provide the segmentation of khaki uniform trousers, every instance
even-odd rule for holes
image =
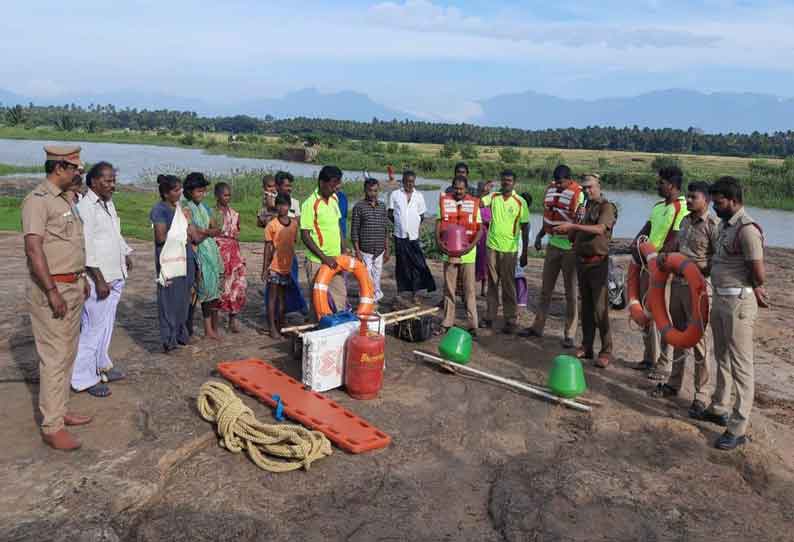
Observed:
[[[643,362],[647,363],[652,366],[653,370],[660,373],[669,373],[671,369],[670,366],[670,347],[661,341],[661,336],[652,319],[651,322],[647,328],[642,331],[644,347]],[[647,298],[650,282],[649,272],[642,270],[640,278],[640,300],[647,309]],[[669,305],[669,299],[670,291],[668,287],[665,294]]]
[[[56,283],[57,288],[67,305],[67,312],[62,319],[54,318],[45,293],[31,279],[29,287],[29,305],[32,329],[36,348],[39,358],[39,406],[42,416],[42,432],[52,434],[64,428],[64,416],[67,412],[67,405],[73,368],[79,344],[80,325],[84,299],[84,278],[74,283]]]
[[[716,389],[709,410],[718,415],[731,415],[727,428],[735,436],[745,435],[754,399],[754,379],[753,342],[754,326],[758,310],[757,302],[752,292],[746,292],[738,296],[722,296],[715,294],[711,314],[711,323],[714,339],[714,348],[717,371]],[[731,393],[735,390],[735,401],[731,400]]]
[[[478,328],[478,318],[476,296],[476,280],[475,263],[463,263],[445,262],[444,267],[444,318],[441,326],[448,327],[454,326],[455,320],[456,291],[459,277],[462,277],[463,292],[469,328]]]
[[[560,271],[562,271],[564,283],[566,304],[565,317],[564,338],[575,338],[577,323],[577,313],[578,309],[576,255],[573,250],[564,250],[548,245],[546,251],[543,268],[541,293],[532,327],[539,335],[543,333],[552,297]]]
[[[707,357],[707,342],[708,326],[700,341],[692,348],[694,356],[694,380],[695,400],[708,404],[712,394],[711,373]],[[689,289],[685,283],[674,280],[671,284],[669,311],[672,323],[677,329],[682,330],[686,328],[692,310]],[[687,350],[676,347],[673,350],[672,371],[667,384],[679,391],[682,388],[687,355]]]
[[[518,257],[516,252],[501,252],[487,248],[488,264],[487,320],[494,322],[496,317],[499,303],[499,287],[501,283],[503,313],[507,324],[517,325],[517,301],[515,281],[515,269]]]
[[[345,309],[347,302],[347,290],[345,280],[341,272],[335,275],[328,286],[328,292],[331,296],[338,312]],[[318,319],[313,306],[313,292],[316,275],[320,268],[324,264],[313,262],[307,259],[305,267],[306,279],[308,287],[308,293],[307,300],[310,318],[316,322]]]
[[[602,262],[594,263],[578,263],[578,279],[582,302],[582,310],[581,314],[583,338],[582,343],[584,350],[588,353],[593,351],[596,329],[600,331],[601,348],[599,354],[612,354],[612,341],[609,318],[608,283],[609,260],[605,257]]]

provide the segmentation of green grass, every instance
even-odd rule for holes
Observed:
[[[16,174],[33,173],[43,173],[44,171],[43,166],[20,166],[0,163],[0,176]]]
[[[608,190],[624,190],[655,191],[656,176],[651,166],[657,154],[622,151],[568,150],[541,148],[515,148],[510,152],[503,152],[505,147],[489,146],[472,146],[477,157],[466,161],[470,166],[472,179],[496,179],[503,168],[507,167],[515,171],[519,180],[530,186],[535,194],[540,194],[538,187],[547,183],[555,166],[561,163],[570,165],[575,174],[599,172]],[[83,131],[59,131],[49,127],[34,128],[0,127],[0,138],[82,140],[88,141],[161,145],[204,149],[208,152],[248,158],[283,158],[285,151],[294,146],[273,135],[246,135],[231,143],[227,133],[194,133],[189,136],[178,132],[117,130],[94,133]],[[681,164],[687,180],[701,180],[712,181],[725,174],[737,177],[745,184],[745,202],[754,206],[794,210],[794,159],[781,160],[697,155],[675,155],[675,159]],[[393,145],[372,141],[343,140],[320,146],[317,163],[334,164],[348,171],[384,171],[390,165],[398,172],[405,168],[414,169],[419,175],[444,179],[451,177],[452,169],[461,156],[442,157],[443,145],[410,143]],[[504,163],[503,157],[508,157],[512,162]]]

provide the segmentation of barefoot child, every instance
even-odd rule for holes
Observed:
[[[239,243],[240,227],[240,214],[230,207],[231,193],[231,187],[226,183],[220,182],[215,185],[214,191],[216,202],[215,219],[220,227],[220,234],[215,239],[219,249],[224,269],[219,306],[219,310],[228,314],[228,328],[233,333],[240,333],[238,317],[245,303],[247,283],[246,276],[246,263],[242,256]]]
[[[271,337],[277,339],[281,338],[280,330],[283,324],[285,308],[285,295],[286,289],[290,282],[290,274],[292,262],[294,255],[298,229],[298,221],[289,217],[289,212],[291,201],[289,197],[280,193],[275,200],[277,216],[268,223],[265,229],[265,244],[262,274],[262,280],[267,283],[268,293],[268,317]]]

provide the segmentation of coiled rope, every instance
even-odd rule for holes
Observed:
[[[302,468],[308,470],[312,462],[332,454],[331,444],[325,435],[318,431],[311,431],[299,425],[274,425],[261,423],[255,417],[252,410],[243,403],[230,386],[216,381],[208,381],[201,386],[197,401],[198,410],[203,419],[216,424],[221,446],[234,453],[239,453],[245,450],[256,465],[264,470],[271,472],[288,472]],[[282,458],[284,460],[274,460],[267,456]]]

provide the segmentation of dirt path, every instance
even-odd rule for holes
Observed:
[[[710,447],[720,428],[686,419],[690,390],[677,400],[654,400],[645,395],[652,384],[622,364],[640,357],[641,341],[622,313],[614,313],[617,362],[607,372],[586,368],[591,397],[605,403],[591,415],[577,413],[485,383],[442,373],[415,361],[409,352],[416,346],[389,338],[387,346],[388,369],[383,393],[378,400],[358,403],[339,390],[328,394],[391,435],[395,442],[386,450],[355,456],[338,450],[306,472],[277,475],[261,472],[247,459],[219,448],[209,426],[195,413],[195,395],[218,361],[258,356],[297,375],[298,365],[290,359],[287,344],[276,344],[260,332],[261,285],[255,271],[262,264],[260,247],[246,246],[251,278],[242,334],[213,345],[201,342],[170,357],[159,353],[151,244],[134,242],[136,267],[122,300],[112,350],[115,362],[130,374],[126,383],[115,385],[109,400],[73,394],[71,407],[96,416],[96,422],[77,430],[85,448],[76,454],[60,454],[42,446],[34,421],[36,361],[24,299],[25,266],[19,234],[0,235],[0,290],[6,310],[0,314],[0,388],[4,406],[0,424],[0,488],[0,540],[81,540],[599,540],[790,540],[794,514],[794,358],[790,345],[794,343],[794,252],[773,249],[769,254],[770,290],[777,306],[762,313],[757,330],[758,403],[753,413],[750,444],[743,450],[725,454]],[[502,375],[542,383],[551,358],[559,352],[561,297],[556,296],[545,339],[538,342],[495,334],[481,336],[474,348],[473,364]],[[542,261],[529,262],[530,292],[537,291]],[[270,410],[246,398],[261,420],[270,420]],[[387,296],[393,294],[392,265],[384,278]],[[436,340],[419,346],[433,352]],[[436,304],[438,292],[425,303]]]

